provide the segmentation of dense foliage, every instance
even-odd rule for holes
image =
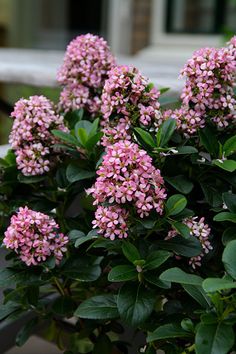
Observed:
[[[236,325],[236,218],[236,124],[234,87],[236,63],[235,59],[236,37],[224,48],[208,48],[195,52],[182,71],[186,81],[180,101],[174,103],[164,88],[159,92],[136,68],[117,65],[104,39],[89,34],[77,38],[69,45],[57,79],[63,86],[59,104],[55,105],[43,96],[18,100],[12,115],[14,121],[10,141],[12,148],[1,161],[0,211],[3,246],[7,248],[7,267],[0,270],[0,284],[4,289],[4,302],[0,308],[0,319],[10,323],[28,312],[32,315],[15,340],[19,346],[23,345],[37,326],[48,340],[56,342],[61,351],[67,354],[86,353],[101,354],[134,352],[153,354],[160,348],[167,354],[195,352],[199,354],[225,354],[236,349],[235,329]]]

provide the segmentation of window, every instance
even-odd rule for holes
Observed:
[[[166,33],[187,34],[219,34],[226,30],[236,31],[236,0],[167,0],[166,19]]]

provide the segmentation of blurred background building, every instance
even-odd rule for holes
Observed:
[[[115,53],[133,54],[148,47],[146,54],[153,55],[158,51],[169,50],[173,47],[175,48],[192,49],[201,46],[219,44],[220,33],[229,31],[236,32],[236,0],[230,0],[0,0],[0,46],[49,49],[64,49],[67,43],[75,36],[82,33],[90,32],[102,35],[108,40]]]

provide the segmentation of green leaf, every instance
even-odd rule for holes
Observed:
[[[94,281],[98,279],[101,273],[101,266],[100,268],[101,257],[96,257],[96,258],[88,256],[81,256],[75,259],[68,259],[61,271],[66,277],[77,280],[78,281],[86,282],[90,282]]]
[[[178,155],[183,154],[191,154],[198,153],[198,150],[195,148],[191,146],[182,146],[177,148],[178,152]]]
[[[235,214],[233,213],[226,212],[222,212],[217,214],[216,214],[213,219],[215,221],[220,222],[225,221],[229,221],[235,223],[236,223],[236,212]]]
[[[145,271],[146,269],[149,270],[155,269],[157,268],[165,262],[171,255],[171,253],[166,251],[161,250],[159,251],[154,251],[148,255],[144,267]]]
[[[227,289],[236,288],[236,283],[226,279],[216,278],[208,278],[203,281],[202,286],[205,292],[214,292],[223,290]]]
[[[191,192],[194,186],[192,182],[183,175],[177,175],[179,176],[171,177],[165,177],[164,179],[173,187],[178,191],[182,193],[187,194]]]
[[[187,205],[187,201],[185,197],[183,195],[179,194],[174,194],[176,195],[172,195],[167,201],[166,204],[167,214],[171,216],[179,214],[186,206]]]
[[[135,246],[128,241],[125,240],[122,245],[122,250],[124,255],[129,261],[133,263],[135,261],[140,259],[140,255],[139,252]]]
[[[75,247],[77,248],[81,245],[88,241],[93,240],[98,238],[98,235],[96,231],[95,230],[91,230],[86,236],[84,235],[79,236],[75,242]]]
[[[203,286],[197,285],[183,284],[182,286],[187,293],[204,308],[208,309],[211,305],[211,303],[210,299],[205,292],[202,287]]]
[[[222,242],[224,246],[226,246],[228,242],[229,242],[236,239],[236,227],[230,227],[228,228],[224,231],[224,232],[222,236]]]
[[[231,325],[228,325],[222,322],[216,324],[200,324],[197,329],[196,337],[195,341],[196,349],[196,354],[227,354],[233,345],[234,343],[234,332]]]
[[[23,174],[19,173],[17,177],[20,183],[29,184],[37,183],[42,181],[44,180],[46,176],[24,176]]]
[[[166,250],[170,250],[176,253],[177,254],[187,257],[191,257],[196,256],[200,254],[202,250],[202,248],[201,244],[198,239],[193,237],[186,239],[181,236],[175,236],[175,237],[169,240],[161,240],[156,242],[156,246],[157,245],[161,248]]]
[[[158,130],[156,137],[157,145],[157,147],[164,147],[168,143],[172,136],[175,130],[176,126],[176,120],[171,118],[167,119],[169,120],[164,121]]]
[[[135,267],[131,265],[119,265],[113,268],[112,268],[108,275],[108,280],[111,282],[119,282],[131,280],[136,279],[138,274]]]
[[[67,178],[70,183],[78,182],[78,181],[91,178],[95,176],[95,172],[93,171],[87,171],[82,169],[78,166],[74,164],[69,164],[66,170],[66,176]]]
[[[72,135],[59,130],[51,130],[52,134],[61,140],[73,145],[78,145],[78,142],[76,138]]]
[[[236,161],[232,160],[226,160],[222,161],[218,160],[213,160],[212,163],[221,168],[222,169],[223,169],[229,172],[234,172],[236,169]]]
[[[161,95],[170,90],[170,88],[168,87],[164,87],[159,89],[160,92],[160,96]]]
[[[153,342],[159,340],[167,339],[172,338],[178,338],[187,337],[191,336],[191,333],[188,332],[183,329],[180,325],[176,324],[166,324],[157,328],[154,332],[150,333],[148,333],[147,339],[147,343]]]
[[[77,239],[82,238],[86,236],[87,235],[83,234],[85,233],[79,230],[71,230],[68,235],[70,241],[71,241],[75,242]]]
[[[88,133],[88,137],[89,139],[97,134],[97,132],[99,124],[99,118],[96,118],[93,122],[89,129]]]
[[[80,144],[84,147],[85,147],[88,140],[88,136],[86,130],[83,128],[79,128],[76,132],[76,136]]]
[[[236,240],[235,240],[228,242],[223,252],[222,259],[223,262],[226,270],[229,275],[233,278],[236,279],[236,256],[235,258],[236,250]]]
[[[12,313],[19,309],[20,307],[20,305],[14,302],[10,301],[8,302],[7,303],[0,306],[0,320],[2,320],[7,317]]]
[[[120,290],[117,301],[118,310],[121,318],[124,322],[131,326],[135,328],[142,324],[145,320],[146,321],[151,314],[155,303],[155,297],[151,291],[147,291],[147,289],[140,284],[125,283]]]
[[[39,277],[38,275],[35,271],[33,272],[29,270],[17,270],[9,268],[4,268],[0,270],[0,287],[4,287],[5,288],[19,283],[23,283],[26,285],[39,284]]]
[[[171,283],[170,282],[166,282],[159,279],[159,276],[155,273],[157,272],[145,272],[144,275],[144,279],[151,284],[159,287],[165,289],[169,289],[171,287]]]
[[[155,147],[155,144],[153,139],[151,135],[151,134],[144,130],[140,128],[134,128],[134,129],[146,144],[152,147]]]
[[[62,296],[60,297],[59,297],[53,302],[52,307],[52,311],[58,315],[62,316],[71,317],[75,310],[76,306],[76,305],[72,298],[68,296]]]
[[[236,194],[232,194],[232,193],[227,192],[222,194],[223,200],[230,212],[235,213],[236,213]]]
[[[98,132],[87,140],[85,146],[87,150],[92,150],[97,143],[101,138],[103,135],[103,133],[102,132]]]
[[[117,306],[115,299],[113,295],[105,294],[107,295],[101,295],[92,297],[86,300],[82,303],[80,305],[75,312],[74,315],[81,318],[92,319],[97,320],[110,319],[119,317]]]
[[[236,135],[234,136],[233,136],[226,141],[223,146],[223,150],[224,154],[226,157],[232,154],[236,151]]]
[[[171,268],[165,271],[160,275],[160,279],[164,281],[166,281],[183,284],[197,285],[200,286],[203,280],[202,278],[196,275],[187,273],[181,270],[180,268],[174,267],[175,268]]]
[[[34,331],[34,327],[36,326],[38,322],[38,318],[36,317],[28,321],[20,330],[17,334],[16,339],[15,338],[16,345],[20,347],[24,345],[25,343],[29,338],[33,332]]]
[[[171,222],[172,227],[180,234],[185,238],[188,239],[190,236],[190,231],[187,225],[184,224],[180,222],[174,221],[175,222]]]
[[[92,123],[90,121],[86,120],[81,120],[77,122],[74,128],[76,137],[79,138],[78,134],[78,130],[81,129],[85,130],[86,136],[89,136],[90,132],[93,131],[94,127]],[[96,127],[97,123],[97,121],[95,124]]]
[[[218,156],[219,147],[217,137],[216,139],[216,135],[212,129],[208,127],[203,128],[205,129],[199,129],[199,135],[201,143],[211,155],[216,156],[214,157]]]

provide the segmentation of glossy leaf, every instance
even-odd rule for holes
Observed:
[[[236,239],[236,227],[230,227],[228,228],[224,231],[224,232],[222,236],[222,242],[224,246],[226,246],[228,242],[229,242]]]
[[[174,221],[175,222],[171,222],[172,227],[181,235],[185,238],[188,239],[190,236],[190,231],[187,225],[184,224],[180,222]]]
[[[197,329],[196,338],[195,340],[196,344],[196,354],[227,354],[233,345],[234,341],[234,332],[231,326],[221,322],[217,324],[200,324]]]
[[[119,282],[131,280],[137,278],[137,274],[138,274],[135,267],[131,265],[119,265],[113,268],[112,268],[108,275],[108,280],[112,282]]]
[[[202,284],[203,289],[207,292],[214,292],[223,290],[227,289],[236,288],[236,283],[226,279],[216,278],[208,278],[204,280]]]
[[[215,215],[216,216],[212,219],[215,221],[220,222],[225,221],[229,221],[235,223],[236,223],[236,213],[234,214],[235,213],[226,212],[222,212]]]
[[[227,207],[231,213],[236,213],[236,194],[231,193],[227,192],[225,193],[223,193],[222,198],[223,196],[223,200]]]
[[[72,145],[78,145],[78,142],[76,138],[70,134],[59,130],[52,130],[53,135],[60,139],[61,140],[68,143]]]
[[[226,157],[232,154],[236,151],[236,135],[234,136],[233,136],[226,141],[223,146],[223,150],[224,154]]]
[[[171,118],[167,120],[159,127],[156,138],[158,147],[164,147],[169,141],[175,130],[176,126],[176,120]]]
[[[116,302],[114,297],[115,296],[106,294],[107,295],[101,295],[92,297],[88,299],[81,303],[81,304],[77,309],[74,314],[76,316],[82,318],[97,320],[110,319],[119,317],[119,315]]]
[[[197,285],[201,285],[201,284],[203,280],[202,278],[196,275],[187,273],[183,271],[179,268],[175,267],[176,268],[171,268],[165,271],[160,275],[160,279],[164,281],[168,281],[176,283],[184,284]]]
[[[148,291],[140,284],[125,283],[122,287],[119,292],[117,302],[118,309],[121,319],[126,323],[131,326],[135,328],[140,325],[147,320],[151,313],[153,309],[155,302],[155,297],[151,291]]]
[[[217,157],[218,155],[219,147],[215,132],[210,128],[208,127],[203,128],[205,129],[199,129],[199,132],[200,140],[202,144],[211,155]]]
[[[164,281],[160,280],[158,275],[157,275],[155,271],[153,272],[145,272],[144,275],[144,279],[149,283],[158,287],[165,289],[169,289],[171,287],[171,283],[169,282]]]
[[[161,250],[159,251],[154,251],[149,254],[146,260],[144,267],[145,270],[150,270],[158,268],[161,265],[171,256],[171,253],[166,251]]]
[[[229,275],[235,279],[236,279],[236,256],[235,258],[236,250],[236,240],[235,240],[228,242],[223,252],[222,259],[223,262],[226,270]]]
[[[172,251],[176,253],[177,254],[187,257],[191,257],[196,256],[200,254],[202,250],[202,247],[199,241],[195,238],[190,238],[186,239],[181,236],[175,236],[175,237],[169,240],[161,240],[156,242],[156,245],[163,249]]]
[[[30,320],[24,325],[23,326],[17,334],[15,339],[16,345],[20,347],[24,345],[29,338],[33,332],[35,328],[33,328],[37,325],[38,321],[38,319],[39,318],[35,317]]]
[[[78,166],[74,164],[69,164],[66,170],[66,176],[67,178],[70,183],[78,182],[78,181],[91,178],[95,176],[95,172],[91,171],[87,171],[82,169]]]
[[[140,128],[134,128],[135,132],[139,133],[138,134],[146,144],[152,147],[155,147],[155,144],[153,139],[151,135],[151,134],[144,130]]]
[[[139,259],[141,258],[138,250],[135,246],[128,241],[124,240],[124,242],[122,244],[122,250],[124,255],[129,261],[133,263],[134,261]]]
[[[223,160],[225,161],[217,160],[212,160],[213,164],[214,164],[222,169],[227,171],[230,172],[234,172],[236,169],[236,161],[232,160]]]
[[[173,187],[178,191],[182,193],[187,194],[191,192],[194,186],[192,182],[183,175],[177,175],[179,176],[169,177],[165,177],[165,181],[166,181]]]
[[[167,200],[166,205],[167,214],[171,216],[176,215],[182,211],[186,206],[187,205],[187,201],[185,197],[183,195],[179,194],[174,194],[176,195],[173,195]]]
[[[197,302],[201,305],[202,308],[204,308],[208,309],[211,305],[211,301],[203,289],[201,285],[183,284],[182,285],[183,289]]]
[[[187,337],[191,336],[191,333],[188,332],[183,329],[180,325],[174,324],[170,323],[172,324],[166,324],[157,328],[154,332],[150,333],[148,333],[147,340],[148,343],[153,342],[159,340],[174,338],[178,338]]]

